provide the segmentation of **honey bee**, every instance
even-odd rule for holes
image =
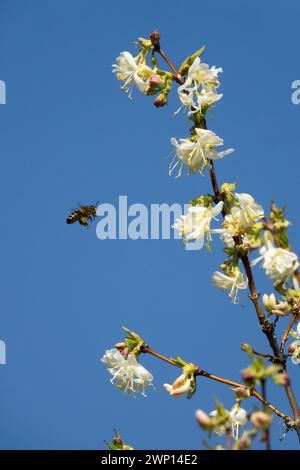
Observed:
[[[96,217],[97,216],[96,209],[97,204],[93,205],[83,206],[82,205],[77,209],[73,211],[72,212],[67,218],[66,221],[67,224],[72,224],[78,221],[80,225],[82,225],[86,227],[89,227],[88,221],[93,221]]]

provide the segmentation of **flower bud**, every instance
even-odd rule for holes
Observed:
[[[160,41],[160,35],[159,31],[155,31],[151,32],[151,33],[149,37],[153,46],[158,46]]]
[[[249,390],[243,387],[238,387],[234,390],[237,396],[237,398],[248,398],[250,397],[250,393]]]
[[[242,342],[241,349],[241,350],[248,353],[249,354],[253,353],[253,350],[252,345],[251,347],[248,343],[244,342],[243,344]]]
[[[277,303],[275,295],[273,293],[270,295],[264,294],[262,298],[262,300],[263,304],[267,311],[270,311],[275,308]]]
[[[160,75],[154,74],[156,75],[152,75],[149,79],[149,84],[151,85],[155,85],[162,84],[163,82],[163,80]]]
[[[294,354],[297,348],[296,344],[295,343],[291,343],[288,347],[288,353],[289,355],[293,355],[293,352]]]
[[[165,82],[164,81],[159,75],[155,74],[151,76],[150,77],[147,82],[147,86],[146,93],[148,95],[152,95],[160,91],[161,91],[162,87],[161,85]]]
[[[211,420],[207,414],[203,411],[199,409],[199,410],[196,411],[195,415],[197,423],[201,426],[201,428],[206,430],[211,428]]]
[[[244,450],[248,449],[251,445],[251,439],[246,437],[242,437],[236,441],[234,447],[235,450]]]
[[[165,93],[161,93],[161,94],[157,96],[153,103],[156,107],[162,107],[166,105],[167,103],[167,95]]]
[[[257,411],[252,414],[250,420],[252,421],[251,422],[256,429],[268,429],[272,422],[272,417],[271,415],[261,411]]]
[[[291,381],[289,375],[285,372],[278,374],[274,377],[274,380],[277,385],[281,385],[286,386],[290,385]]]
[[[253,372],[248,369],[246,369],[242,371],[242,377],[245,382],[250,385],[254,385],[256,380],[256,376],[255,376],[254,372]]]

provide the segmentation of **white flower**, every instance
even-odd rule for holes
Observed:
[[[222,94],[218,94],[211,90],[207,91],[202,89],[201,93],[197,94],[196,97],[197,102],[198,106],[196,106],[197,110],[201,112],[202,109],[210,107],[213,104],[221,99],[223,95]]]
[[[298,258],[296,254],[286,249],[275,247],[270,243],[260,249],[260,256],[252,261],[250,265],[255,266],[258,262],[263,261],[262,267],[265,269],[267,276],[274,280],[275,284],[288,282],[293,276],[295,272],[299,266]]]
[[[239,428],[247,423],[247,411],[238,405],[234,405],[229,413],[229,417],[227,422],[219,426],[215,430],[215,432],[220,435],[224,434],[227,428],[231,428],[232,437],[237,440],[239,436]],[[210,414],[211,417],[214,418],[218,416],[218,410],[213,410]]]
[[[211,241],[211,233],[215,232],[210,227],[212,219],[215,219],[222,210],[223,206],[223,202],[219,202],[217,205],[210,209],[204,206],[200,205],[190,207],[187,214],[182,216],[176,220],[173,226],[175,229],[179,230],[180,235],[183,236],[185,241],[198,240],[206,236],[208,241]]]
[[[153,377],[151,373],[145,369],[142,365],[138,363],[134,354],[129,354],[127,358],[126,358],[115,348],[110,350],[107,350],[101,360],[104,363],[108,366],[108,370],[111,375],[111,382],[118,388],[124,391],[125,394],[131,393],[135,394],[140,392],[143,396],[146,396],[144,391],[147,386],[152,386]]]
[[[175,114],[179,112],[182,107],[186,107],[189,114],[192,113],[201,112],[203,108],[207,108],[222,98],[222,94],[217,94],[215,91],[220,84],[218,79],[218,75],[223,69],[214,67],[210,68],[207,64],[201,62],[200,58],[197,57],[189,69],[186,81],[178,88],[179,99],[183,105],[177,110]]]
[[[155,71],[140,61],[140,57],[138,55],[135,59],[128,51],[120,52],[120,55],[117,59],[117,64],[113,64],[112,68],[118,79],[124,82],[124,83],[121,89],[128,93],[129,98],[133,97],[132,96],[132,90],[135,85],[138,88],[140,92],[145,93],[147,89],[147,81],[151,76],[155,74]]]
[[[193,114],[197,112],[201,112],[203,108],[206,109],[213,105],[213,104],[221,99],[223,95],[222,94],[218,94],[212,90],[207,91],[203,88],[200,93],[196,88],[185,88],[179,87],[178,91],[180,102],[181,100],[182,106],[174,113],[177,114],[182,108],[186,106],[188,114]]]
[[[264,217],[264,210],[262,206],[257,203],[251,195],[244,193],[235,193],[234,195],[238,201],[241,211],[241,217],[243,226],[245,227],[252,223],[257,221]]]
[[[197,57],[192,64],[189,69],[187,79],[185,83],[180,87],[183,89],[193,85],[197,87],[200,85],[204,88],[208,89],[212,89],[217,88],[220,84],[218,78],[218,74],[222,72],[222,68],[217,68],[214,66],[210,68],[207,64],[201,62],[201,58]]]
[[[185,374],[183,373],[174,381],[172,385],[164,383],[164,387],[168,393],[172,396],[176,398],[188,393],[191,389],[191,380],[187,378]]]
[[[190,173],[194,174],[198,171],[202,174],[204,169],[210,162],[212,160],[220,159],[234,151],[234,149],[230,149],[221,152],[217,152],[216,147],[224,144],[223,140],[213,132],[205,129],[197,128],[195,130],[195,135],[192,140],[190,139],[179,139],[179,142],[174,138],[171,139],[171,143],[175,148],[175,155],[169,167],[169,174],[171,174],[180,163],[180,166],[177,177],[181,175],[183,170],[184,165],[187,165]]]
[[[214,272],[212,277],[214,286],[220,289],[229,290],[228,296],[233,298],[233,303],[237,303],[238,297],[238,291],[244,289],[248,288],[248,280],[244,278],[244,276],[241,272],[237,266],[230,276],[225,274],[217,271]]]
[[[262,206],[256,203],[254,199],[251,195],[243,193],[233,193],[237,201],[238,207],[234,206],[231,210],[229,214],[225,216],[225,219],[223,225],[224,229],[224,233],[223,237],[225,242],[229,242],[230,238],[229,236],[234,237],[238,235],[242,232],[250,228],[253,224],[259,220],[264,217],[264,211]]]
[[[234,439],[238,439],[239,435],[239,428],[247,423],[247,414],[246,410],[242,408],[237,405],[235,405],[230,412],[230,418],[229,418],[232,429],[232,435]]]

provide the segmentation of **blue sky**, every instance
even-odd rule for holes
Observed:
[[[181,3],[168,0],[160,3],[86,1],[82,0],[0,0],[0,77],[7,85],[7,105],[0,105],[2,226],[1,231],[2,284],[0,338],[7,344],[7,365],[0,367],[0,447],[6,449],[100,449],[114,427],[136,448],[196,449],[203,446],[204,434],[195,426],[194,413],[198,407],[208,411],[214,407],[212,397],[216,396],[229,408],[232,404],[232,395],[226,387],[203,379],[199,381],[197,395],[191,400],[169,398],[161,384],[175,379],[177,370],[145,356],[142,363],[154,373],[156,389],[146,398],[132,399],[121,394],[110,385],[106,371],[99,360],[104,350],[122,339],[121,323],[139,332],[154,349],[171,356],[178,354],[212,372],[238,380],[240,370],[248,364],[239,344],[246,340],[259,350],[266,350],[264,337],[259,333],[253,308],[244,296],[244,307],[231,305],[228,298],[211,286],[211,274],[222,260],[221,246],[217,241],[212,252],[185,251],[179,240],[98,240],[95,223],[89,230],[64,224],[67,213],[78,203],[117,203],[119,195],[127,195],[129,203],[183,203],[210,190],[208,177],[169,178],[165,157],[170,151],[170,136],[185,137],[188,129],[183,115],[172,117],[178,103],[172,98],[168,107],[156,110],[150,100],[136,93],[132,101],[119,91],[119,84],[111,72],[111,65],[121,50],[132,49],[132,41],[156,28],[160,30],[164,48],[177,64],[187,55],[205,43],[207,47],[204,60],[211,65],[223,66],[222,99],[208,124],[236,153],[216,164],[220,181],[239,182],[239,192],[249,192],[266,207],[273,196],[277,202],[288,206],[288,218],[294,221],[290,233],[292,244],[297,247],[300,230],[297,190],[299,181],[299,129],[300,107],[291,103],[291,83],[300,78],[298,41],[300,5],[296,0],[287,2],[235,1],[194,2],[184,9]],[[282,427],[275,418],[272,435],[273,448],[293,449],[298,444],[292,432],[280,443]],[[288,413],[289,409],[282,390],[270,390],[274,403]],[[270,291],[271,286],[257,267],[256,276],[261,292]],[[299,370],[290,366],[293,384],[299,395]]]

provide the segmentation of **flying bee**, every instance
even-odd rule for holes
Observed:
[[[98,203],[94,205],[84,206],[80,205],[79,209],[74,210],[67,218],[66,221],[67,224],[72,224],[78,221],[80,225],[87,227],[89,226],[88,222],[92,221],[96,218],[97,214],[96,211],[97,211],[96,207]]]

